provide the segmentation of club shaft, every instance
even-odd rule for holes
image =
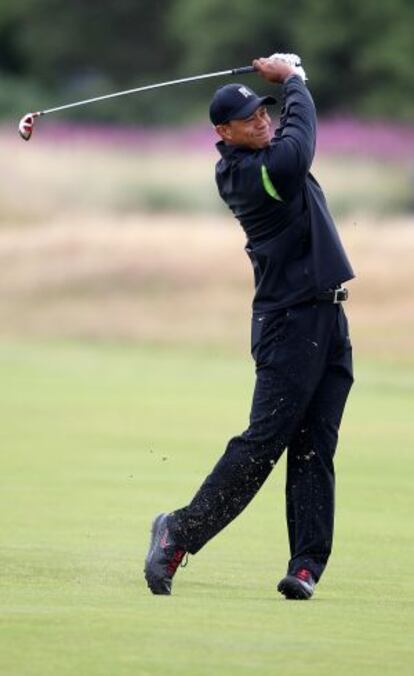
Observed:
[[[48,109],[33,114],[36,116],[44,115],[67,109],[81,106],[96,102],[131,94],[169,86],[192,82],[216,77],[242,74],[254,72],[254,68],[250,66],[221,71],[185,78],[178,79],[150,85],[143,86],[114,93],[96,97],[60,106]]]

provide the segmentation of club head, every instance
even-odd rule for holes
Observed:
[[[20,121],[18,130],[19,130],[20,137],[26,141],[30,140],[33,130],[34,119],[35,115],[33,113],[29,113],[24,116]]]

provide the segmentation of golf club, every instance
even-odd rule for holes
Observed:
[[[237,68],[214,72],[185,78],[177,79],[155,84],[147,85],[110,94],[104,95],[51,108],[36,112],[29,113],[22,117],[19,124],[19,134],[26,142],[31,138],[35,118],[67,109],[81,106],[100,101],[122,96],[185,83],[193,82],[216,77],[241,75],[251,73],[255,71],[254,66],[245,66]],[[301,60],[299,56],[294,54],[275,53],[268,58],[284,61],[295,67],[296,72],[303,80],[307,80],[305,72],[301,66]]]
[[[36,112],[26,114],[21,120],[19,124],[19,131],[20,135],[24,140],[28,141],[32,135],[34,119],[41,116],[57,112],[63,110],[113,98],[140,92],[186,83],[203,80],[209,78],[224,76],[232,76],[254,72],[254,68],[251,66],[242,67],[195,76],[168,81],[160,83],[143,86],[114,93],[96,97]]]

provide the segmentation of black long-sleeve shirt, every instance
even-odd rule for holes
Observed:
[[[322,190],[310,171],[316,144],[316,111],[311,95],[300,77],[292,76],[283,85],[284,97],[280,123],[269,146],[263,149],[255,150],[240,146],[227,145],[221,141],[216,145],[222,156],[216,166],[216,180],[219,193],[241,224],[247,237],[246,250],[253,265],[256,290],[252,310],[260,313],[284,308],[314,298],[316,294],[355,277],[341,243]]]

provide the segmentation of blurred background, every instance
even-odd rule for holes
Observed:
[[[213,345],[248,350],[252,277],[241,230],[218,198],[214,181],[215,137],[206,112],[213,92],[225,79],[174,87],[94,104],[39,120],[29,145],[17,137],[17,122],[24,113],[145,84],[250,64],[253,57],[283,51],[300,53],[319,112],[318,150],[313,172],[321,182],[357,273],[348,307],[352,320],[354,342],[365,354],[410,358],[413,350],[414,156],[413,3],[408,0],[353,1],[315,0],[282,3],[206,0],[101,1],[2,0],[0,7],[0,165],[2,178],[0,188],[0,336],[6,339],[71,338]],[[270,87],[251,74],[242,80],[263,93]]]
[[[10,676],[122,675],[299,674],[412,674],[412,580],[401,572],[411,567],[414,373],[414,3],[410,0],[225,0],[0,0],[0,397],[2,594],[1,673]],[[206,114],[212,94],[228,77],[120,98],[40,118],[29,144],[18,138],[18,123],[23,114],[137,86],[250,64],[253,58],[283,51],[301,54],[319,114],[318,150],[312,170],[321,183],[356,273],[346,305],[355,351],[356,381],[341,429],[335,554],[315,605],[298,610],[275,599],[275,581],[287,563],[282,461],[252,506],[180,574],[172,603],[153,603],[141,574],[151,518],[160,510],[172,510],[190,498],[221,452],[227,440],[246,426],[255,374],[249,355],[253,277],[242,230],[219,199],[214,181],[215,135]],[[264,93],[272,87],[251,73],[240,81]]]

